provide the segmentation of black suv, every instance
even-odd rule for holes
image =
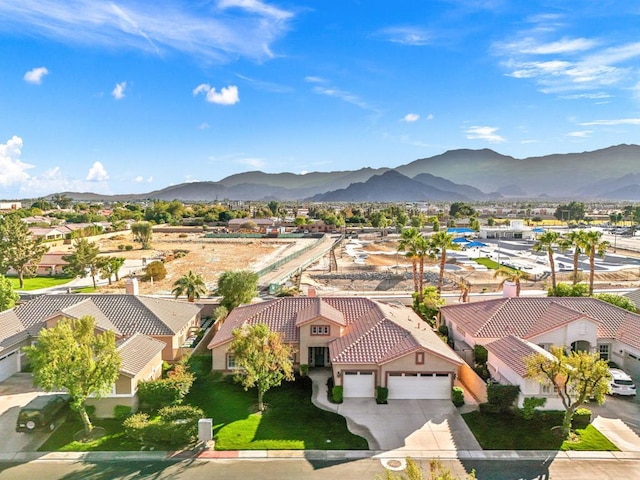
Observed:
[[[37,397],[32,400],[19,411],[16,427],[16,432],[31,432],[41,429],[48,429],[54,431],[56,424],[56,419],[63,414],[67,412],[70,401],[70,396],[66,394],[52,394],[48,395],[42,395]]]

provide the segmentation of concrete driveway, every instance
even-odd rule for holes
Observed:
[[[481,450],[480,446],[462,418],[457,409],[450,400],[389,400],[388,405],[378,405],[373,398],[348,398],[341,404],[333,404],[328,401],[326,393],[326,383],[329,373],[314,370],[310,375],[313,381],[313,403],[320,408],[335,412],[345,417],[350,431],[367,439],[371,450],[427,450],[432,451]]]
[[[21,407],[25,405],[31,400],[44,392],[42,392],[32,386],[32,376],[27,373],[19,373],[0,383],[0,453],[9,453],[31,451],[36,451],[48,436],[49,432],[19,433],[15,431],[18,413]]]

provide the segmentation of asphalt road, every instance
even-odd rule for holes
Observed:
[[[246,480],[254,479],[275,480],[346,480],[350,479],[373,480],[385,473],[379,459],[366,459],[345,462],[311,461],[300,459],[264,460],[234,460],[163,462],[128,461],[124,462],[114,461],[95,463],[61,462],[43,460],[24,464],[14,463],[0,463],[0,480],[22,480],[26,478],[40,478],[49,480],[62,479],[114,480],[119,479],[187,480],[204,479]],[[467,473],[475,468],[477,480],[615,480],[640,478],[640,461],[622,460],[556,460],[550,458],[544,461],[532,460],[523,461],[507,460],[442,461],[459,478],[463,479]],[[419,461],[426,472],[429,461]]]

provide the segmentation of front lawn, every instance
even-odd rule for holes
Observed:
[[[63,277],[41,276],[43,277],[24,278],[24,286],[21,290],[19,287],[19,279],[16,277],[7,277],[11,283],[14,290],[28,291],[35,290],[63,285],[71,281],[73,278]]]
[[[620,450],[590,424],[584,429],[575,430],[579,437],[578,442],[563,441],[555,430],[550,430],[554,426],[562,424],[563,412],[542,412],[530,420],[525,420],[521,415],[505,414],[489,414],[476,411],[461,415],[473,433],[483,449],[490,450],[563,450],[614,451]]]
[[[64,423],[54,432],[50,436],[38,450],[42,452],[55,451],[137,451],[141,449],[140,444],[126,437],[122,425],[122,420],[110,419],[101,419],[93,421],[94,427],[103,427],[106,431],[106,435],[94,441],[85,443],[79,442],[73,440],[75,434],[83,430],[84,426],[78,415],[74,413],[70,413]]]
[[[253,390],[245,392],[241,386],[228,380],[216,381],[209,378],[196,381],[185,401],[203,409],[208,417],[213,418],[217,450],[263,450],[319,449],[352,450],[368,448],[366,440],[349,432],[344,417],[316,408],[311,401],[311,380],[306,376],[294,382],[283,382],[282,386],[274,388],[265,394],[265,399],[268,409],[262,413],[252,413],[257,402],[257,392]]]

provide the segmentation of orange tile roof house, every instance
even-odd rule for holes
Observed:
[[[522,392],[527,392],[527,396],[550,396],[547,386],[531,384],[524,376],[521,357],[538,349],[548,350],[551,345],[562,345],[575,350],[598,351],[601,358],[613,361],[633,376],[640,376],[640,315],[628,311],[594,298],[582,297],[515,297],[445,306],[440,309],[440,323],[447,326],[456,351],[470,363],[472,359],[471,351],[474,345],[484,345],[489,353],[488,368],[494,379],[520,385]],[[553,400],[545,408],[554,408]]]
[[[404,306],[387,304],[360,297],[284,297],[260,303],[240,306],[233,310],[210,343],[213,370],[231,373],[235,367],[233,353],[229,349],[233,330],[244,325],[267,324],[271,330],[281,334],[285,342],[293,345],[297,352],[294,359],[295,366],[307,365],[311,368],[331,368],[336,385],[344,386],[344,397],[375,397],[376,387],[388,387],[390,399],[422,398],[427,399],[449,399],[458,367],[464,363],[412,310]]]
[[[112,295],[93,295],[72,294],[68,295],[42,295],[24,304],[0,313],[0,381],[22,370],[27,362],[21,347],[29,345],[36,339],[41,329],[53,327],[62,318],[76,319],[85,316],[93,317],[99,330],[114,331],[122,361],[120,375],[111,394],[96,403],[98,415],[111,415],[114,405],[129,405],[135,407],[138,381],[157,378],[161,375],[163,361],[177,361],[181,355],[181,346],[192,331],[200,326],[200,307],[190,303],[142,296],[118,294]]]

